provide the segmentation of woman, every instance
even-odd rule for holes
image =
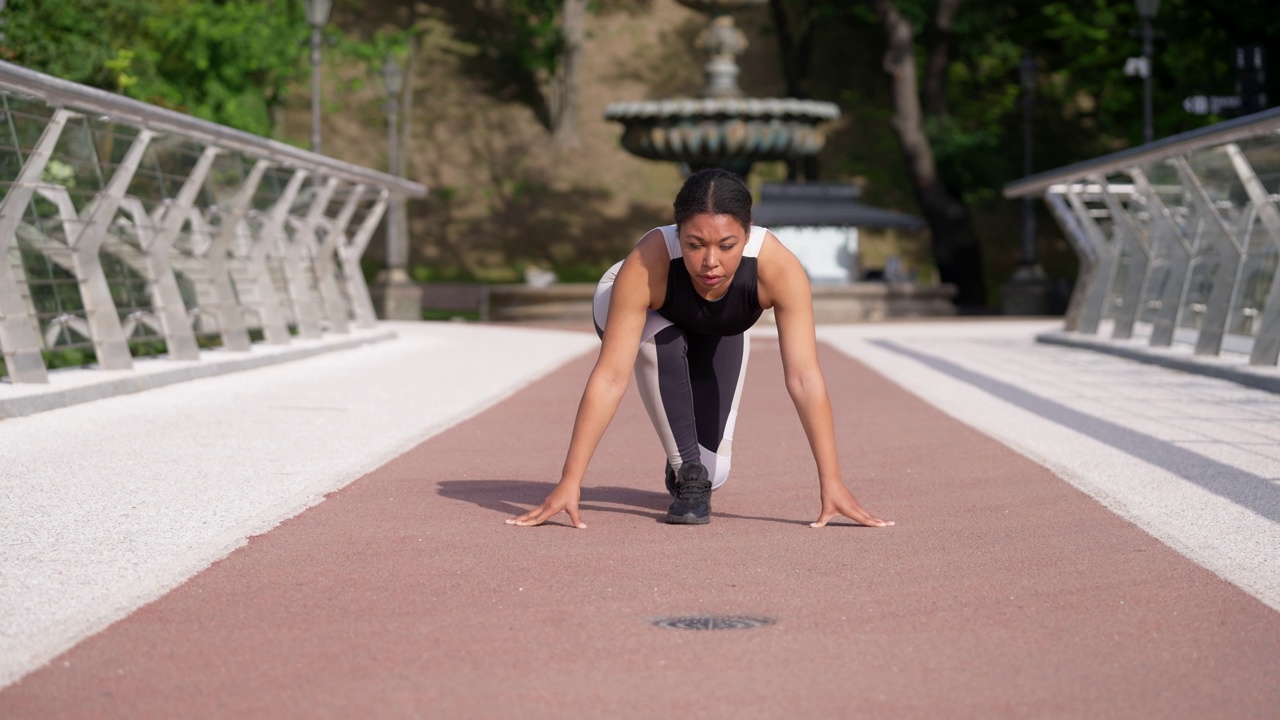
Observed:
[[[839,470],[830,402],[817,358],[811,295],[806,273],[796,258],[767,230],[751,225],[751,194],[743,182],[733,173],[716,169],[697,172],[684,183],[674,203],[675,224],[649,231],[622,262],[610,269],[598,285],[594,305],[595,324],[604,341],[580,402],[560,482],[542,504],[506,523],[534,527],[564,511],[575,527],[586,528],[579,515],[580,487],[589,462],[626,389],[633,364],[638,388],[667,454],[666,485],[673,498],[666,520],[680,525],[709,523],[711,494],[728,476],[733,431],[749,352],[747,331],[769,307],[775,312],[786,385],[807,436],[819,473],[821,512],[813,527],[820,527],[839,514],[871,527],[893,525],[868,514],[844,485]]]

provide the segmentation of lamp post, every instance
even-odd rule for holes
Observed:
[[[1153,47],[1153,30],[1152,23],[1158,12],[1160,0],[1135,0],[1137,11],[1142,23],[1141,30],[1144,64],[1144,103],[1143,110],[1144,120],[1143,133],[1144,143],[1150,143],[1154,138],[1152,104],[1153,65],[1152,61]]]
[[[328,19],[332,5],[332,0],[304,0],[306,19],[312,29],[311,38],[312,87],[311,106],[311,126],[310,149],[314,152],[321,152],[320,116],[321,82],[320,73],[322,30]]]
[[[389,198],[385,221],[386,252],[384,268],[380,271],[370,292],[383,319],[408,320],[421,320],[422,288],[413,282],[407,271],[409,250],[407,208],[403,196],[393,195]],[[388,173],[397,177],[402,176],[404,166],[401,139],[400,97],[405,84],[405,69],[392,55],[388,55],[382,69],[384,87],[387,92],[388,160]]]
[[[1046,315],[1049,311],[1049,282],[1043,269],[1038,263],[1036,247],[1033,199],[1025,196],[1022,201],[1020,260],[1012,275],[1001,287],[1003,312],[1007,315]],[[1018,66],[1020,91],[1023,113],[1023,176],[1030,176],[1033,171],[1033,157],[1032,118],[1037,75],[1036,65],[1031,52],[1027,51]]]
[[[403,86],[403,69],[392,55],[388,55],[383,68],[383,80],[388,95],[387,112],[388,140],[388,173],[399,178],[403,172],[400,158],[399,101]],[[404,229],[405,213],[404,199],[394,195],[390,201],[386,230],[386,268],[389,282],[400,282],[408,280],[406,269],[408,250]]]
[[[1026,178],[1033,173],[1033,155],[1032,118],[1036,80],[1036,67],[1032,55],[1028,50],[1019,65],[1019,77],[1022,94],[1023,118],[1023,173]],[[1021,266],[1032,266],[1036,264],[1035,222],[1033,200],[1029,195],[1022,198]]]

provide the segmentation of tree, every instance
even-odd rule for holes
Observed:
[[[282,104],[288,84],[300,73],[306,27],[300,4],[292,0],[60,0],[56,2],[12,0],[7,4],[4,55],[14,62],[48,74],[122,94],[261,135],[272,133],[272,110]]]
[[[925,113],[922,107],[916,61],[915,28],[892,0],[873,0],[874,9],[884,28],[887,44],[884,59],[884,70],[891,77],[893,113],[891,122],[898,137],[918,202],[932,232],[934,256],[943,282],[953,283],[957,287],[956,304],[962,307],[986,305],[986,297],[980,248],[966,204],[946,187],[938,171],[931,143],[925,131]],[[929,57],[928,70],[943,75],[949,62],[946,52],[951,26],[959,0],[940,0],[929,34],[933,42],[925,53]],[[925,86],[935,93],[930,102],[935,113],[946,110],[944,79],[927,76]]]
[[[579,144],[577,114],[581,68],[586,37],[586,19],[589,0],[563,0],[561,19],[562,52],[560,61],[549,85],[548,93],[551,99],[551,130],[557,147],[563,150],[575,149]]]

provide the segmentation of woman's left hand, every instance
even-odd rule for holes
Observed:
[[[842,483],[833,483],[822,487],[821,496],[822,508],[820,516],[816,522],[811,523],[810,527],[818,528],[826,526],[829,521],[838,515],[846,517],[866,526],[873,527],[885,527],[894,525],[894,521],[887,521],[875,517],[863,509],[851,492]]]

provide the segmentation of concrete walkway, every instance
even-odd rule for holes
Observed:
[[[797,717],[1274,717],[1280,713],[1280,568],[1280,399],[1270,393],[1080,350],[1034,343],[1054,322],[953,322],[821,327],[822,350],[849,484],[871,511],[899,522],[894,528],[806,527],[818,512],[812,460],[782,385],[776,342],[759,332],[736,438],[734,476],[715,496],[713,524],[697,528],[664,526],[660,451],[635,393],[629,393],[592,466],[582,507],[589,529],[509,527],[502,520],[539,502],[556,476],[596,338],[586,332],[427,324],[396,326],[397,341],[0,422],[0,683],[0,718],[189,717]],[[656,627],[651,621],[672,617],[760,617],[763,628],[705,632]]]

